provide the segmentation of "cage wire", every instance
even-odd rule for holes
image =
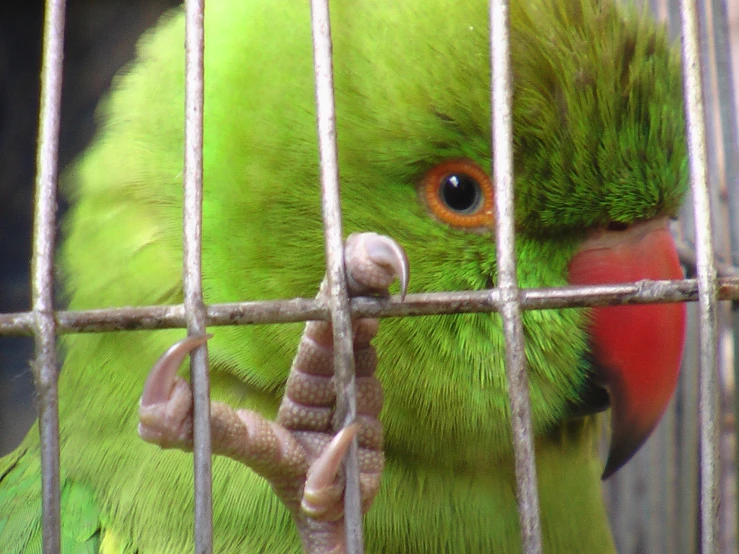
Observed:
[[[521,320],[521,310],[674,301],[689,301],[689,332],[678,391],[657,430],[635,459],[604,486],[619,553],[692,553],[735,552],[737,545],[735,395],[737,333],[739,329],[739,121],[729,19],[731,14],[728,0],[651,0],[650,8],[667,23],[673,37],[682,36],[691,191],[674,231],[690,279],[554,289],[517,289],[514,252],[510,59],[508,39],[508,0],[490,1],[492,87],[491,91],[496,199],[496,235],[499,269],[499,287],[488,291],[412,294],[404,300],[348,299],[344,279],[328,1],[311,0],[316,86],[317,114],[329,300],[297,299],[204,305],[201,282],[202,132],[203,96],[203,0],[187,0],[187,55],[184,196],[184,304],[74,312],[53,310],[53,265],[62,55],[65,1],[48,0],[45,15],[34,228],[32,311],[0,314],[0,335],[34,335],[37,344],[34,371],[42,444],[43,552],[49,554],[60,552],[59,465],[56,335],[62,333],[186,327],[189,333],[203,333],[206,326],[290,322],[330,318],[334,327],[339,419],[344,424],[355,418],[351,316],[384,317],[500,311],[504,324],[521,529],[525,553],[542,552]],[[190,356],[194,397],[195,551],[202,554],[212,551],[211,466],[207,348],[204,344]],[[355,554],[363,552],[356,446],[348,454],[346,495],[347,551]],[[733,31],[734,52],[739,52],[739,31]]]

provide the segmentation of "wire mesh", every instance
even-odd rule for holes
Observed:
[[[56,169],[64,5],[60,0],[47,3],[34,247],[34,288],[33,311],[0,315],[0,335],[35,335],[37,343],[35,371],[39,400],[42,443],[45,554],[59,551],[59,479],[55,333],[186,327],[190,333],[203,333],[206,326],[332,319],[334,326],[338,380],[337,391],[345,423],[352,420],[356,411],[353,387],[350,317],[389,317],[500,310],[506,325],[507,370],[510,380],[518,488],[525,552],[541,552],[531,430],[522,347],[520,310],[635,303],[695,301],[700,339],[697,399],[690,378],[683,377],[681,407],[686,412],[699,408],[700,457],[667,471],[667,482],[685,476],[691,491],[699,467],[700,552],[717,552],[722,544],[719,513],[721,462],[717,457],[720,424],[718,400],[718,300],[739,300],[739,191],[739,171],[736,104],[731,75],[731,53],[727,37],[727,1],[712,0],[709,8],[692,0],[680,1],[687,119],[694,213],[684,225],[695,225],[695,267],[698,279],[616,285],[518,290],[513,252],[510,90],[505,0],[491,0],[492,94],[500,283],[493,291],[410,294],[403,303],[396,299],[347,299],[343,269],[334,105],[332,92],[330,31],[327,0],[312,1],[318,127],[328,268],[332,292],[329,303],[315,298],[204,306],[202,296],[200,258],[200,206],[202,198],[203,2],[187,1],[188,72],[185,191],[185,303],[181,305],[70,312],[53,310],[52,279]],[[725,263],[715,263],[710,216],[716,217],[715,189],[707,155],[702,83],[698,17],[709,13],[715,44],[718,90],[713,102],[718,106],[726,198],[729,221]],[[212,548],[207,350],[204,345],[193,357],[192,366],[195,401],[196,551],[206,553]],[[355,460],[347,464],[347,534],[351,553],[362,552],[361,520]],[[649,540],[663,546],[646,552],[691,550],[691,542],[666,533]],[[677,505],[669,497],[667,502],[680,522],[691,520],[690,501]],[[657,11],[670,16],[669,23],[674,29],[676,3],[655,2]],[[677,447],[668,441],[661,450],[663,462]],[[667,418],[668,433],[675,434],[676,419]],[[689,228],[683,250],[689,250],[693,235]],[[734,333],[739,327],[739,317],[734,310]],[[687,351],[685,358],[689,364],[694,355]]]

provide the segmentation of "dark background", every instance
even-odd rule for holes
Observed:
[[[0,7],[0,313],[29,310],[31,302],[29,280],[33,192],[34,186],[40,61],[44,2],[32,0],[5,0]],[[100,96],[106,92],[115,73],[134,55],[136,40],[143,31],[156,22],[164,10],[179,3],[175,0],[68,0],[60,145],[60,167],[64,167],[88,144],[95,131],[94,111]],[[26,337],[0,337],[0,456],[13,449],[22,438],[35,416],[32,379],[28,364],[33,355],[33,339]],[[59,217],[64,212],[64,200],[59,198]]]

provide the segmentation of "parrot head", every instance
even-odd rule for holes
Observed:
[[[687,186],[679,61],[663,33],[648,17],[606,1],[538,0],[511,3],[514,158],[518,275],[522,287],[600,284],[683,277],[667,220],[675,216]],[[395,237],[407,249],[412,268],[411,291],[482,289],[497,284],[494,232],[494,199],[490,160],[490,85],[487,5],[477,2],[455,7],[455,18],[444,18],[442,7],[397,9],[398,29],[386,29],[381,52],[359,52],[368,45],[338,41],[336,48],[350,50],[351,68],[340,65],[337,74],[340,147],[346,218],[350,227],[379,229]],[[632,456],[656,426],[676,386],[683,344],[685,309],[680,303],[524,313],[524,325],[534,424],[539,433],[565,419],[611,407],[611,444],[603,478],[610,476]],[[480,314],[387,323],[392,329],[378,351],[389,361],[381,366],[388,397],[388,435],[391,442],[394,424],[407,437],[420,414],[440,414],[426,418],[433,433],[466,452],[471,444],[510,444],[500,318]],[[412,344],[411,353],[390,343]],[[359,114],[370,115],[366,126]]]

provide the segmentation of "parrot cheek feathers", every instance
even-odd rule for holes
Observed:
[[[608,478],[631,458],[657,425],[676,387],[685,333],[685,304],[656,304],[600,307],[593,309],[589,332],[597,367],[596,379],[608,390],[612,409],[611,424],[611,444],[603,478]],[[666,218],[633,225],[624,231],[603,231],[587,240],[569,264],[569,283],[575,285],[589,285],[630,282],[645,279],[682,279],[682,272],[675,246],[667,227]]]

